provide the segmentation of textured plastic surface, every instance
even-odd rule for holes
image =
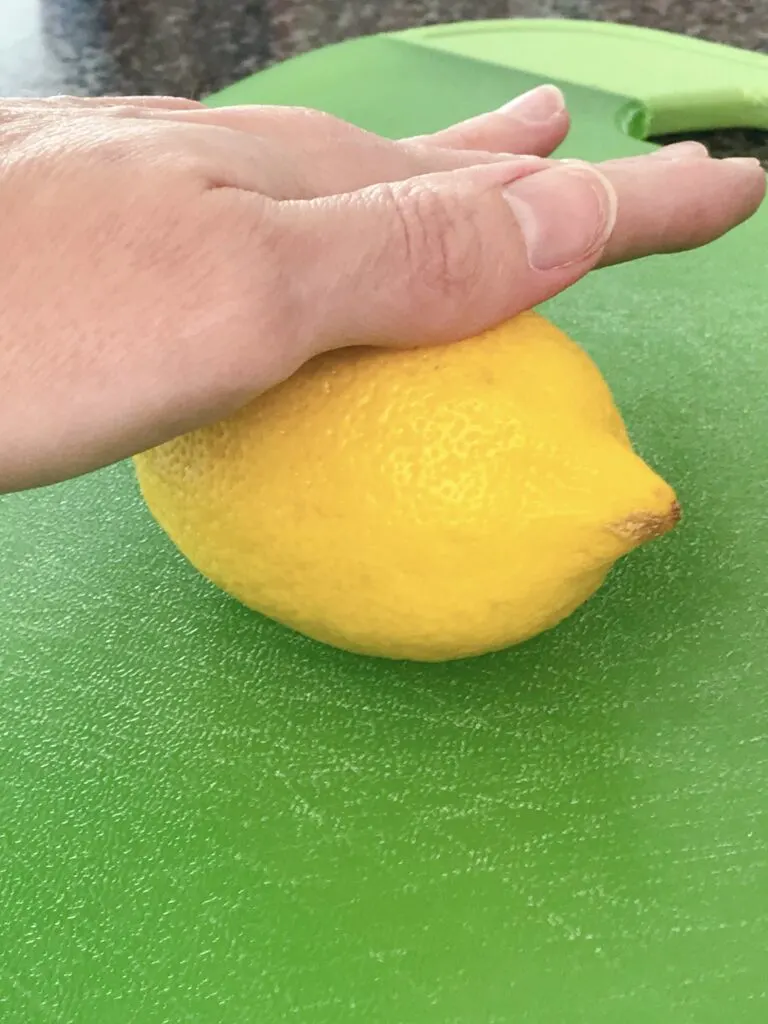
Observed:
[[[749,224],[704,252],[637,263],[594,275],[549,305],[547,312],[589,349],[607,375],[641,451],[678,489],[688,515],[677,533],[626,560],[597,598],[558,630],[506,654],[445,666],[380,663],[325,649],[254,616],[200,580],[148,518],[126,465],[40,493],[0,501],[0,1020],[14,1024],[221,1024],[360,1024],[721,1024],[764,1024],[767,1010],[768,882],[768,547],[766,543],[768,384],[767,210]],[[366,40],[305,58],[243,83],[231,98],[315,104],[389,134],[434,128],[504,101],[539,78],[513,69],[529,48],[510,31],[494,65],[398,39]],[[596,160],[644,148],[618,130],[619,114],[642,96],[566,84],[576,123],[568,152]],[[711,48],[713,82],[726,58]],[[658,76],[666,62],[663,37],[656,50]]]

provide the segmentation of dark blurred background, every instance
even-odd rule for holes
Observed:
[[[25,95],[126,93],[173,94],[200,97],[265,66],[313,48],[358,35],[454,20],[514,17],[561,17],[612,21],[664,29],[768,53],[768,0],[0,0],[0,95]],[[705,138],[716,152],[755,152],[761,156],[768,154],[764,133],[728,132]]]
[[[55,93],[168,93],[199,97],[273,62],[328,43],[363,34],[455,20],[512,17],[558,17],[607,20],[665,29],[768,52],[768,0],[0,0],[0,95],[41,95]]]

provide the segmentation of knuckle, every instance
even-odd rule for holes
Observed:
[[[405,264],[427,299],[454,304],[468,299],[475,291],[482,268],[482,238],[478,220],[470,205],[437,190],[434,186],[416,179],[393,187],[393,207],[396,212],[399,238]]]
[[[305,133],[306,141],[317,140],[322,143],[323,151],[326,152],[329,145],[349,143],[376,137],[361,128],[330,113],[312,108],[303,107],[299,108],[281,108],[279,116],[284,126],[288,126],[297,133]]]
[[[275,117],[286,123],[290,123],[298,130],[308,124],[333,130],[345,124],[341,119],[329,113],[314,108],[303,106],[295,107],[276,107],[271,109]]]

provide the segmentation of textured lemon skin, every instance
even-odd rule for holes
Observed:
[[[669,523],[675,493],[635,455],[608,388],[594,363],[572,340],[538,314],[525,313],[491,331],[453,346],[404,351],[349,349],[316,358],[290,379],[225,421],[178,438],[135,458],[140,488],[153,515],[188,559],[209,579],[248,606],[321,641],[359,653],[427,661],[455,659],[511,646],[555,625],[594,593],[615,560],[646,537],[645,523]]]

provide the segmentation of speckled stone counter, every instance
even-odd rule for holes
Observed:
[[[518,17],[559,17],[601,19],[667,29],[744,47],[768,51],[768,2],[762,0],[535,0],[2,0],[0,7],[0,95],[94,94],[105,93],[170,93],[201,96],[268,64],[343,38],[423,24],[475,18]]]

